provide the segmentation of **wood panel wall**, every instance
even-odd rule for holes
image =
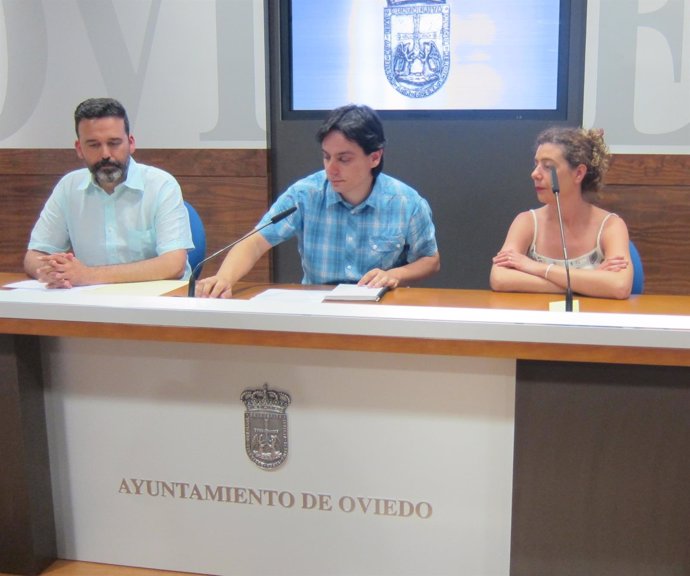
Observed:
[[[220,150],[138,149],[135,154],[137,161],[159,167],[172,173],[180,183],[184,198],[196,208],[204,223],[207,236],[207,256],[249,231],[265,212],[269,204],[268,163],[266,150]],[[67,172],[82,166],[73,149],[1,149],[0,154],[0,271],[17,271],[22,269],[22,262],[31,230],[46,199],[61,176]],[[270,258],[265,256],[246,279],[263,283],[270,280]],[[205,265],[201,275],[206,276],[214,273],[222,261],[222,255]]]
[[[613,160],[604,189],[595,203],[621,215],[627,222],[631,236],[643,258],[646,279],[645,294],[690,294],[690,238],[687,231],[690,221],[690,157],[673,155],[616,155]],[[152,150],[137,150],[136,157],[141,162],[158,166],[174,174],[181,184],[185,198],[193,204],[204,221],[207,233],[207,254],[211,254],[253,227],[269,205],[270,191],[267,150]],[[23,149],[0,149],[0,271],[20,271],[30,231],[46,198],[61,175],[82,165],[73,150]],[[247,279],[253,281],[270,281],[270,259],[265,257]],[[221,261],[221,257],[205,266],[203,275],[213,274]]]
[[[690,294],[690,160],[690,156],[672,155],[615,155],[606,179],[606,185],[596,203],[608,210],[618,213],[627,223],[631,237],[640,252],[645,272],[645,294]]]

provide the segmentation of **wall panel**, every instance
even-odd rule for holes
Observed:
[[[690,157],[674,155],[616,155],[606,178],[606,186],[597,200],[597,204],[622,216],[628,225],[630,235],[641,255],[645,271],[645,293],[656,294],[690,294],[690,239],[687,232],[690,221]]]

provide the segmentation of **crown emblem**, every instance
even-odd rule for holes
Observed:
[[[273,469],[281,465],[287,457],[288,451],[287,419],[286,410],[292,401],[288,393],[269,389],[267,382],[263,388],[243,390],[240,398],[246,407],[245,418],[245,448],[249,459],[262,469]]]
[[[266,382],[263,388],[246,390],[242,393],[241,398],[247,409],[251,411],[261,410],[262,411],[269,411],[283,414],[291,402],[290,396],[286,393],[269,389]]]

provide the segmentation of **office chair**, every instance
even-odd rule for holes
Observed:
[[[206,235],[204,225],[199,215],[192,205],[185,201],[185,205],[188,211],[193,242],[195,247],[188,252],[188,260],[192,270],[205,258],[206,248]],[[200,267],[195,276],[198,279],[202,269]]]
[[[631,239],[629,245],[629,249],[634,273],[631,294],[642,294],[644,290],[644,271],[642,261],[639,252]]]

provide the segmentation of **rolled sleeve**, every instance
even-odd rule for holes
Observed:
[[[302,209],[298,198],[293,188],[289,188],[278,198],[267,213],[262,218],[256,227],[260,227],[270,222],[271,218],[288,209],[297,206],[298,210],[286,218],[275,224],[268,225],[260,233],[271,246],[275,246],[295,236],[301,228]]]
[[[47,200],[31,233],[27,249],[48,253],[68,252],[71,247],[68,225],[64,203],[64,187],[61,180]]]
[[[433,256],[438,252],[438,248],[436,238],[431,209],[427,201],[420,197],[418,204],[411,216],[409,225],[410,235],[408,261],[413,262],[423,257],[428,257]]]
[[[154,224],[156,235],[156,249],[158,256],[171,251],[183,249],[190,250],[194,248],[192,239],[188,212],[183,200],[179,184],[174,179],[166,182],[161,186],[159,202]]]

